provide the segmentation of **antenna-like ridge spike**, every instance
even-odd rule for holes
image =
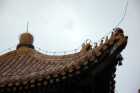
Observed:
[[[29,26],[29,21],[27,21],[26,32],[29,32],[29,28],[28,30]]]

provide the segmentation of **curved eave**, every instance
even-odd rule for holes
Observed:
[[[72,77],[75,75],[81,74],[82,73],[90,68],[94,69],[93,67],[95,64],[102,63],[96,66],[99,66],[95,68],[98,68],[93,71],[95,71],[94,73],[100,72],[103,69],[110,64],[111,64],[112,60],[126,47],[127,41],[127,36],[124,36],[124,34],[119,32],[114,32],[110,38],[111,39],[107,40],[102,44],[101,44],[95,48],[92,49],[87,51],[88,52],[81,52],[74,54],[63,56],[54,56],[44,55],[34,50],[30,50],[34,52],[32,53],[26,54],[26,53],[23,55],[18,55],[19,56],[23,56],[27,57],[28,56],[33,58],[34,62],[40,62],[38,63],[44,65],[49,65],[49,64],[51,65],[46,68],[48,69],[38,71],[34,71],[30,73],[21,75],[15,75],[5,76],[1,74],[0,77],[1,78],[0,83],[0,88],[2,88],[6,87],[12,90],[17,86],[22,86],[21,90],[25,88],[26,89],[37,86],[45,85],[45,87],[48,83],[51,84],[64,80],[68,77]],[[17,55],[17,51],[16,49],[15,51],[7,53],[7,54],[0,56],[0,66],[2,66],[2,60],[6,60],[9,57],[13,56],[14,59],[15,55],[18,59]]]

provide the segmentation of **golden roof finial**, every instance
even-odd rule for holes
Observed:
[[[28,30],[29,24],[29,22],[27,20],[26,30],[27,31],[21,34],[19,39],[19,43],[17,47],[18,48],[23,46],[26,47],[24,46],[29,47],[33,48],[33,43],[34,39],[32,34],[28,32],[30,31]]]
[[[33,37],[30,33],[26,32],[27,33],[22,33],[20,37],[20,44],[32,45],[33,43]]]

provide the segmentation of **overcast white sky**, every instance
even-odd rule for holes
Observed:
[[[59,51],[71,50],[79,47],[86,38],[90,38],[93,42],[98,41],[101,37],[106,35],[106,33],[110,32],[120,19],[125,2],[125,0],[0,0],[0,52],[12,46],[16,47],[17,43],[18,43],[18,39],[21,33],[26,31],[26,24],[29,20],[29,32],[33,34],[35,39],[34,45],[41,48],[45,50],[54,51],[54,50]],[[138,54],[140,45],[138,41],[140,38],[139,34],[140,26],[140,0],[129,0],[129,5],[126,18],[120,25],[126,31],[125,33],[129,36],[127,48],[123,51],[124,62],[123,60],[124,65],[118,68],[117,76],[116,81],[117,79],[117,86],[116,90],[120,93],[137,93],[138,88],[140,88],[140,65],[139,61],[140,55]]]

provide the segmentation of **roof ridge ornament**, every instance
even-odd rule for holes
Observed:
[[[17,45],[17,49],[21,47],[31,48],[34,49],[33,43],[34,39],[32,34],[30,33],[29,32],[29,21],[27,21],[26,28],[26,32],[25,32],[21,34],[19,40],[19,44]]]
[[[30,48],[34,49],[33,43],[34,39],[32,34],[28,32],[24,32],[26,33],[22,33],[20,36],[19,40],[19,44],[18,44],[17,48],[24,47]]]

